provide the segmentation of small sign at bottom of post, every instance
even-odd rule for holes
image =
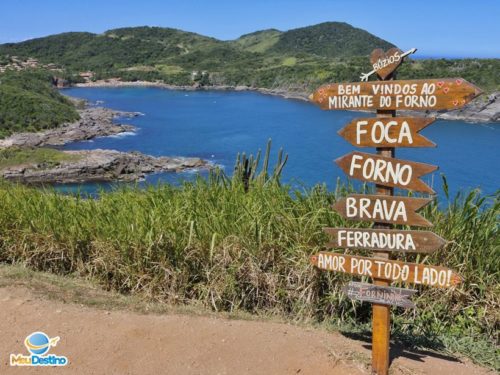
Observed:
[[[408,298],[417,292],[417,290],[392,287],[378,286],[376,285],[358,282],[349,282],[342,290],[347,294],[349,298],[357,300],[380,304],[397,306],[407,308],[415,308],[415,304],[410,300]]]

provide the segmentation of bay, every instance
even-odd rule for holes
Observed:
[[[338,135],[337,131],[356,117],[367,117],[366,113],[346,111],[323,111],[310,103],[251,92],[213,91],[182,91],[143,87],[128,87],[123,88],[69,88],[62,92],[68,95],[85,99],[116,110],[140,112],[145,115],[130,119],[119,119],[118,122],[132,124],[138,128],[137,133],[95,139],[89,142],[79,142],[66,145],[65,149],[90,149],[103,148],[124,151],[137,151],[157,156],[194,156],[204,158],[225,169],[226,173],[231,174],[237,153],[255,154],[259,148],[264,149],[268,139],[272,139],[274,157],[281,146],[290,156],[283,175],[284,182],[297,186],[309,187],[324,183],[331,189],[335,187],[337,178],[347,180],[341,169],[332,163],[334,159],[355,149]],[[439,171],[422,179],[431,185],[442,198],[441,174],[446,175],[452,196],[457,192],[478,188],[485,194],[493,194],[500,187],[500,123],[474,124],[458,121],[449,121],[439,120],[422,131],[423,135],[438,144],[438,148],[410,149],[397,149],[398,158],[433,164],[440,167]],[[193,172],[150,175],[143,184],[162,182],[176,183],[181,179],[189,179],[195,176]],[[71,185],[58,188],[64,190],[79,189],[92,192],[100,185],[85,184],[79,186]],[[368,148],[361,151],[375,152]]]

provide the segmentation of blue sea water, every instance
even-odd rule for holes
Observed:
[[[201,91],[190,92],[141,87],[122,88],[76,88],[64,89],[63,94],[86,99],[91,102],[102,101],[103,106],[119,110],[140,112],[145,115],[130,119],[118,119],[120,123],[132,124],[138,128],[137,133],[95,139],[89,142],[79,142],[66,145],[65,149],[91,149],[102,148],[129,151],[136,150],[150,155],[193,156],[204,158],[224,168],[227,173],[231,173],[238,152],[255,153],[259,148],[264,150],[268,139],[272,139],[274,156],[281,146],[290,157],[283,173],[284,181],[299,186],[312,186],[319,183],[326,183],[329,188],[333,188],[338,177],[347,180],[341,169],[334,164],[333,160],[356,149],[336,133],[355,117],[367,117],[366,113],[343,111],[324,111],[309,103],[249,92]],[[422,134],[437,144],[438,148],[398,149],[396,154],[398,158],[439,165],[439,172],[425,176],[423,180],[434,187],[438,194],[442,194],[441,173],[447,177],[451,194],[476,188],[487,194],[494,193],[500,186],[500,123],[472,124],[460,121],[445,121],[439,120],[423,130]],[[147,177],[146,184],[161,181],[176,182],[180,179],[192,178],[193,173],[165,173]],[[96,190],[97,184],[88,184],[78,187],[74,186],[58,187],[64,190],[80,189],[91,192]],[[374,152],[374,149],[360,149],[364,152]]]

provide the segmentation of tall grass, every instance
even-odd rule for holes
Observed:
[[[340,185],[331,193],[322,185],[301,192],[279,184],[279,173],[244,173],[254,177],[243,181],[236,175],[232,180],[219,171],[213,171],[208,178],[185,183],[181,186],[160,185],[142,190],[133,188],[101,193],[98,199],[70,196],[0,182],[0,262],[21,263],[33,269],[65,274],[75,273],[99,281],[104,287],[126,293],[141,294],[149,298],[179,304],[199,304],[218,311],[243,310],[259,314],[274,314],[298,321],[321,322],[337,325],[370,323],[371,305],[349,301],[340,288],[353,277],[314,269],[308,261],[310,254],[324,249],[327,239],[322,231],[325,226],[359,226],[368,224],[348,223],[328,207],[353,188]],[[464,282],[456,288],[444,290],[418,286],[417,310],[394,309],[393,331],[413,338],[427,338],[429,343],[439,341],[451,350],[460,350],[491,366],[496,367],[500,310],[498,217],[500,212],[500,192],[487,197],[473,191],[464,196],[457,196],[441,209],[435,202],[423,210],[423,215],[435,224],[434,231],[450,242],[446,247],[430,256],[399,255],[398,259],[448,266],[463,276]],[[477,354],[466,345],[483,342],[491,355]],[[460,342],[464,337],[471,338],[471,343]]]

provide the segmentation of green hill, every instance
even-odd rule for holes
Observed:
[[[271,49],[272,51],[285,54],[291,54],[306,53],[330,58],[369,55],[373,49],[377,48],[388,49],[395,46],[394,45],[369,33],[366,31],[341,22],[327,22],[312,26],[294,29],[281,34],[278,40]]]
[[[45,63],[56,63],[73,70],[97,70],[130,68],[139,65],[164,65],[169,66],[181,64],[180,69],[193,69],[193,61],[216,70],[231,64],[235,61],[270,58],[277,56],[291,56],[308,54],[312,56],[333,57],[342,57],[368,54],[373,48],[380,47],[384,48],[393,45],[362,30],[354,28],[347,24],[332,22],[283,32],[273,29],[266,30],[244,35],[233,41],[223,41],[193,33],[170,28],[150,27],[134,27],[109,30],[102,34],[71,32],[34,39],[19,43],[0,44],[0,55],[18,56],[22,58],[34,57]]]

